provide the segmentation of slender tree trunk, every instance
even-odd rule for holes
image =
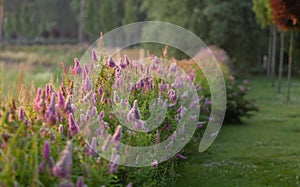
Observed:
[[[80,0],[80,15],[79,20],[78,35],[78,39],[81,44],[84,43],[84,34],[83,30],[84,20],[85,2],[85,0]]]
[[[3,0],[0,0],[0,42],[4,41],[3,40],[3,31],[4,17],[4,4]]]
[[[273,42],[272,53],[272,57],[271,72],[271,77],[272,87],[276,86],[275,85],[275,72],[276,56],[276,47],[277,33],[277,29],[275,25],[273,27],[273,40],[272,44]]]
[[[288,70],[288,82],[287,97],[287,102],[291,101],[290,100],[291,85],[291,81],[292,67],[292,57],[293,47],[294,33],[292,29],[290,36],[289,54]]]
[[[272,37],[273,29],[271,25],[270,28],[269,38],[268,51],[267,68],[266,66],[267,70],[267,77],[270,81],[271,74],[270,71],[271,73],[271,69],[272,55]]]
[[[281,88],[283,68],[284,52],[284,33],[282,30],[280,33],[280,61],[278,75],[278,93],[281,93]]]

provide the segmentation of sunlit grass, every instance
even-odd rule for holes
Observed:
[[[277,94],[275,88],[271,88],[270,84],[263,78],[250,78],[250,84],[251,90],[248,97],[256,99],[260,111],[249,119],[244,119],[244,125],[224,125],[221,130],[219,135],[211,147],[205,153],[199,153],[195,150],[194,154],[190,155],[188,161],[177,171],[181,176],[178,181],[177,186],[300,186],[300,180],[299,178],[300,172],[300,98],[299,79],[294,79],[292,93],[292,99],[290,103],[286,103],[286,98],[285,93],[281,94]],[[284,85],[283,91],[286,91],[286,85]]]

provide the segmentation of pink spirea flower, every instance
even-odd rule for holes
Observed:
[[[124,56],[126,65],[129,66],[130,62],[130,61],[127,55]]]
[[[187,157],[179,153],[175,155],[177,156],[176,157],[180,159],[187,159]]]
[[[131,122],[135,121],[140,119],[140,113],[138,109],[138,102],[139,101],[135,100],[132,108],[128,113],[127,116],[127,120]]]
[[[58,92],[58,106],[60,109],[64,109],[65,101],[64,102],[64,97],[60,89]]]
[[[25,113],[23,106],[20,106],[19,109],[19,116],[18,114],[19,118],[19,121],[23,121],[21,120],[25,119],[26,116]]]
[[[79,61],[78,58],[74,58],[74,65],[75,63],[74,68],[71,66],[70,69],[73,74],[76,75],[80,74],[82,71],[82,69]]]
[[[92,60],[95,62],[99,61],[98,60],[97,54],[96,53],[94,49],[92,49]]]
[[[120,141],[122,133],[122,126],[120,125],[119,124],[113,136],[113,140]]]
[[[116,65],[115,61],[113,60],[112,56],[109,56],[109,58],[107,62],[107,64],[110,68],[114,68]]]
[[[42,89],[40,88],[38,88],[37,93],[35,100],[34,109],[35,111],[39,111],[39,105],[41,98],[42,93]]]
[[[56,124],[57,120],[57,114],[55,104],[56,106],[56,95],[53,91],[50,103],[48,107],[47,108],[45,115],[45,119],[47,123],[52,124]]]
[[[50,149],[50,145],[49,141],[46,140],[44,143],[43,150],[42,151],[43,159],[48,159],[50,156],[51,150]]]
[[[42,151],[42,161],[39,165],[39,173],[43,173],[44,171],[45,166],[49,171],[51,167],[52,168],[54,164],[54,161],[52,157],[51,156],[50,145],[49,141],[45,140],[47,141],[44,141],[44,143]]]
[[[119,65],[122,69],[126,68],[127,64],[125,63],[124,62],[120,57],[119,64]]]
[[[64,106],[64,110],[66,114],[73,113],[74,112],[72,106],[71,99],[71,95],[68,95]]]
[[[58,130],[59,134],[63,134],[63,126],[64,125],[60,124]]]

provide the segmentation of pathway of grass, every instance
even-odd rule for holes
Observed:
[[[250,83],[251,91],[249,95],[250,98],[255,98],[260,109],[259,113],[249,119],[245,119],[245,125],[227,125],[223,126],[216,140],[213,144],[206,152],[202,153],[195,152],[194,154],[190,155],[188,161],[182,164],[177,171],[180,175],[176,186],[180,187],[195,186],[210,186],[208,187],[220,186],[300,186],[300,81],[296,79],[293,83],[292,101],[287,105],[285,95],[276,94],[276,89],[271,87],[263,78],[251,78]]]

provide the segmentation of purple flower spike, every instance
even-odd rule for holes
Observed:
[[[19,121],[22,121],[25,117],[26,116],[24,110],[23,106],[20,106],[19,109]]]
[[[158,162],[156,160],[152,162],[151,161],[151,166],[155,168],[159,167],[158,166]]]
[[[70,67],[70,69],[74,75],[77,75],[81,73],[82,71],[82,67],[81,69],[80,63],[78,59],[79,58],[74,58],[74,64],[75,62],[74,68]]]
[[[187,157],[182,155],[183,154],[178,153],[176,156],[177,158],[182,159],[187,159]]]
[[[48,159],[50,156],[50,145],[49,141],[45,140],[47,141],[44,141],[43,149],[42,153],[43,157],[43,159]]]
[[[199,83],[197,83],[196,86],[196,90],[199,91],[201,90],[201,87]]]
[[[246,90],[244,86],[239,86],[239,90],[242,92],[246,92],[244,91]]]
[[[90,149],[90,155],[95,156],[97,156],[97,141],[96,137],[93,137],[91,142]]]
[[[213,132],[215,133],[211,133],[210,137],[212,138],[216,138],[216,137],[218,134],[218,132]]]
[[[104,115],[104,111],[102,109],[99,114],[98,119],[100,122],[102,120]]]
[[[63,126],[64,125],[60,124],[58,130],[59,134],[63,134]]]
[[[175,141],[177,137],[177,135],[176,131],[172,134],[171,139],[173,141]]]
[[[191,80],[194,81],[195,75],[195,71],[193,69],[190,73],[190,75],[189,75]]]
[[[132,82],[128,83],[130,84],[130,92],[133,92],[135,89],[135,84]]]
[[[116,65],[115,74],[116,74],[116,78],[118,78],[122,75],[122,71],[120,67]]]
[[[131,182],[125,187],[132,187],[132,183]]]
[[[82,79],[85,80],[88,75],[89,71],[89,69],[87,65],[85,63],[84,66],[82,74]]]
[[[106,99],[105,98],[105,94],[102,94],[101,96],[101,100],[100,100],[102,104],[104,104]]]
[[[202,128],[205,123],[206,122],[198,122],[197,127],[198,128]]]
[[[175,102],[177,98],[175,90],[171,89],[169,92],[169,97],[170,101],[174,102],[174,100]]]
[[[69,129],[71,133],[72,136],[78,133],[79,129],[78,130],[78,126],[75,122],[74,117],[73,119],[73,115],[71,112],[69,115]]]
[[[159,86],[160,91],[165,91],[167,88],[167,84],[166,86],[164,79],[161,84]]]
[[[51,93],[51,89],[49,84],[46,84],[45,89],[46,98],[50,98],[49,97]]]
[[[94,49],[92,49],[92,59],[94,62],[98,62],[98,58],[96,53]]]
[[[60,89],[58,92],[58,107],[61,109],[63,109],[65,104],[64,97]]]
[[[119,97],[117,91],[115,89],[113,99],[114,103],[119,103]]]
[[[42,151],[42,161],[39,165],[39,173],[43,173],[44,172],[44,168],[45,166],[47,170],[45,171],[49,171],[49,169],[53,167],[54,163],[54,161],[50,154],[51,154],[50,145],[49,141],[45,140],[47,141],[44,141],[44,143]]]
[[[57,121],[57,115],[55,106],[56,98],[56,94],[54,93],[52,93],[52,95],[50,103],[46,111],[45,115],[45,119],[48,123],[53,124],[55,124]]]
[[[76,187],[85,187],[85,186],[84,182],[83,177],[79,177],[76,183]]]
[[[53,168],[53,173],[56,177],[65,178],[66,178],[71,175],[72,171],[72,145],[70,141],[68,141],[67,144],[66,148],[62,151],[60,155],[59,160],[55,165]]]
[[[120,58],[119,62],[119,66],[123,69],[126,68],[127,64],[123,62],[124,61]]]
[[[127,55],[124,56],[126,65],[129,66],[130,62],[130,61]]]
[[[68,96],[65,103],[64,108],[64,109],[67,114],[72,113],[73,113],[73,110],[71,102],[71,97],[69,94]]]
[[[93,92],[92,99],[91,101],[93,106],[96,106],[97,102],[97,95],[98,94],[94,93]]]
[[[131,122],[135,121],[140,120],[140,113],[138,109],[138,101],[136,100],[135,99],[134,104],[132,108],[128,113],[127,115],[127,119],[130,123]]]
[[[89,107],[87,114],[88,116],[92,117],[96,115],[97,113],[97,109],[94,105],[94,107]]]
[[[122,133],[122,126],[120,125],[119,124],[113,136],[113,140],[120,141]]]
[[[160,134],[159,130],[156,130],[156,134],[155,143],[158,144],[160,143]]]
[[[112,56],[109,56],[109,58],[107,64],[109,67],[114,68],[116,65],[115,61],[113,60]]]
[[[115,155],[117,156],[114,156],[113,163],[112,162],[109,166],[109,173],[112,174],[117,172],[118,168],[118,164],[120,160],[120,156],[119,155]]]
[[[185,127],[184,126],[179,129],[179,134],[184,134],[185,130]]]
[[[90,79],[89,76],[87,76],[85,81],[84,84],[84,89],[86,92],[90,92],[92,89],[92,84]]]
[[[98,93],[101,97],[102,96],[104,92],[103,93],[103,89],[100,85],[98,89]]]
[[[140,89],[144,87],[144,81],[141,79],[137,82],[136,87],[136,88]]]
[[[102,151],[106,151],[109,146],[111,142],[112,137],[110,134],[105,141],[102,147]]]
[[[45,164],[45,160],[41,160],[43,161],[40,163],[38,168],[39,172],[39,173],[43,173]]]

